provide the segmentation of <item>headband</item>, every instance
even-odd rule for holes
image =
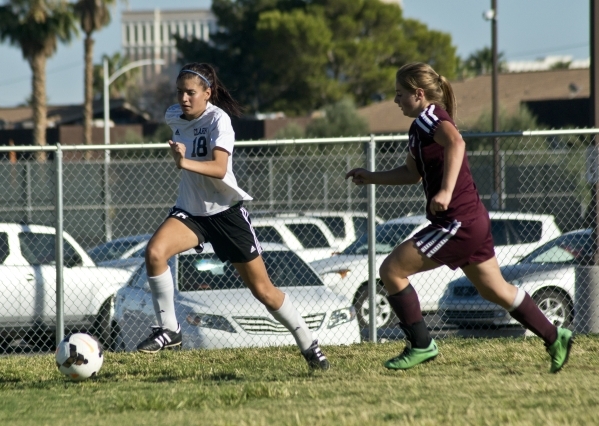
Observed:
[[[194,74],[198,76],[203,80],[205,81],[209,88],[211,85],[209,81],[205,76],[200,73],[193,70],[188,69],[184,69],[179,72],[182,73],[186,72]]]

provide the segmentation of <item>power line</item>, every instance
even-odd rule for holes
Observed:
[[[5,86],[7,86],[25,81],[29,81],[31,77],[29,76],[27,77],[19,77],[19,78],[2,81],[0,81],[0,87]],[[67,64],[59,68],[57,68],[47,71],[46,74],[52,74],[66,70],[71,68],[76,65],[82,65],[81,61],[77,61],[69,64]]]
[[[573,44],[571,45],[557,46],[545,49],[528,51],[523,51],[508,55],[511,57],[519,57],[534,54],[548,53],[557,52],[569,49],[585,47],[589,48],[589,41],[584,43]]]

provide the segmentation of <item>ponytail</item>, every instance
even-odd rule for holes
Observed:
[[[224,85],[220,82],[214,69],[210,64],[202,63],[187,63],[181,70],[176,80],[183,78],[197,78],[206,91],[209,87],[211,90],[210,102],[226,111],[231,115],[239,117],[243,114],[243,109],[239,103],[233,98]]]
[[[409,91],[414,91],[419,88],[424,91],[426,99],[430,101],[438,104],[447,111],[448,115],[454,120],[457,112],[457,104],[454,92],[448,80],[434,71],[432,67],[424,63],[410,63],[401,67],[396,74],[396,82]]]

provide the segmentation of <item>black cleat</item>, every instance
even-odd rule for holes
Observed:
[[[311,370],[327,370],[331,367],[326,357],[318,345],[318,340],[314,340],[311,346],[307,350],[302,352],[302,356],[303,355],[308,365]]]
[[[180,324],[175,332],[159,326],[152,326],[152,332],[148,338],[138,344],[137,351],[145,353],[156,353],[165,348],[171,348],[181,346],[182,342],[182,334]]]

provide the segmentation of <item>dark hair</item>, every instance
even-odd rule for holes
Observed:
[[[210,64],[193,62],[184,65],[177,77],[177,82],[181,79],[189,79],[194,78],[198,80],[205,90],[209,88],[211,89],[210,101],[215,105],[225,110],[230,114],[239,117],[242,115],[243,110],[241,106],[231,95],[223,84],[219,80],[214,69]],[[194,72],[185,72],[185,70],[189,70]],[[195,73],[201,74],[201,77]]]
[[[442,76],[435,72],[433,68],[429,65],[424,63],[410,63],[401,67],[396,74],[396,81],[405,89],[412,92],[419,88],[424,90],[426,99],[439,104],[448,112],[449,116],[453,119],[457,111],[457,104],[453,90],[449,82]]]

